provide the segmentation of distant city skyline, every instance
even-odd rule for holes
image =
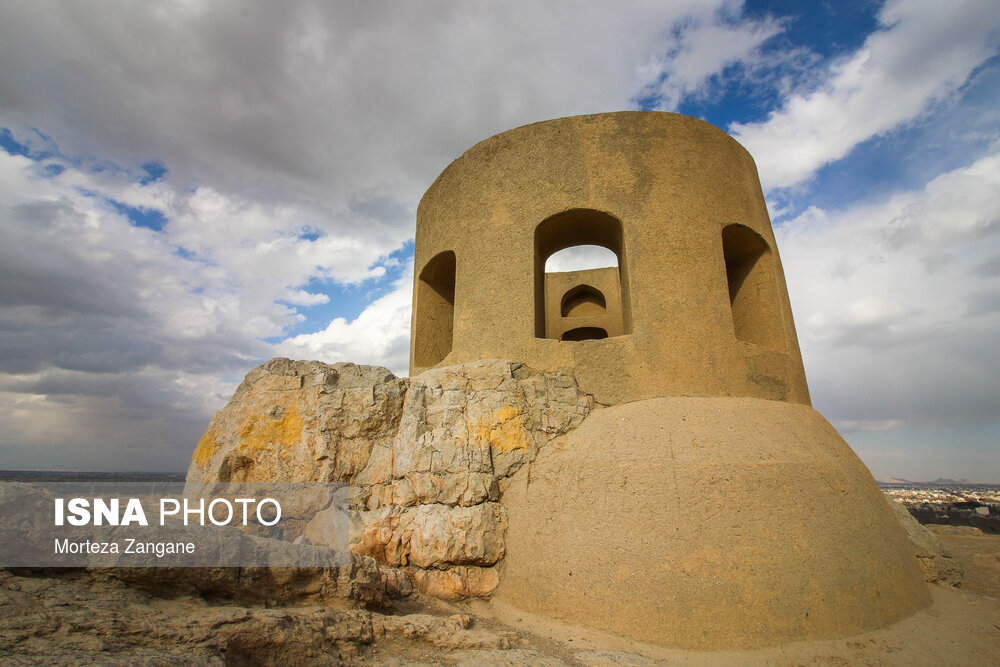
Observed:
[[[519,125],[562,116],[627,109],[675,111],[705,119],[733,135],[755,158],[777,237],[813,404],[834,424],[877,478],[1000,480],[1000,103],[1000,14],[991,3],[906,0],[799,3],[747,0],[597,3],[238,3],[225,0],[175,4],[41,1],[0,6],[0,353],[0,468],[182,471],[208,422],[250,369],[275,356],[384,365],[400,375],[407,371],[415,213],[418,200],[440,171],[477,141]]]

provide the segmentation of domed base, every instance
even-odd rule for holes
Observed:
[[[644,641],[689,648],[761,647],[802,640],[843,636],[885,626],[930,604],[930,598],[905,535],[869,472],[827,421],[810,407],[755,398],[656,398],[595,410],[575,431],[545,447],[534,462],[516,475],[501,499],[508,511],[507,550],[496,598],[519,608]]]

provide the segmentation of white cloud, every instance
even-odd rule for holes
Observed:
[[[286,295],[282,300],[297,305],[311,306],[328,303],[331,300],[327,294],[311,293],[304,290],[289,290]]]
[[[545,272],[565,272],[618,266],[618,259],[614,252],[601,246],[587,245],[581,245],[564,249],[553,254],[546,260]]]
[[[885,420],[841,420],[836,422],[836,426],[839,430],[849,432],[878,432],[898,429],[904,426],[904,421],[896,419],[887,419]]]
[[[645,93],[658,96],[658,109],[673,111],[685,96],[698,93],[709,78],[722,72],[727,66],[738,63],[751,68],[761,57],[759,50],[763,43],[781,31],[781,25],[773,20],[732,22],[740,7],[737,3],[727,2],[721,8],[707,5],[699,12],[693,13],[677,32],[676,39],[663,44],[663,50],[656,52],[641,70],[647,80]]]
[[[762,123],[732,125],[728,130],[754,155],[765,189],[789,187],[809,178],[817,169],[848,154],[857,144],[912,121],[963,84],[976,67],[995,54],[1000,43],[1000,14],[991,3],[974,1],[940,3],[933,0],[889,0],[880,14],[882,29],[869,36],[862,48],[849,58],[832,66],[827,81],[814,91],[793,95]]]
[[[411,314],[413,273],[411,263],[393,284],[390,292],[369,304],[357,318],[350,322],[343,318],[335,318],[324,330],[309,334],[304,334],[288,338],[275,346],[275,353],[293,358],[307,358],[331,363],[346,361],[386,366],[398,376],[408,375],[409,353],[409,338]]]
[[[811,391],[817,408],[837,423],[853,425],[852,430],[872,430],[871,426],[899,427],[925,424],[952,425],[994,418],[1000,394],[1000,351],[994,343],[1000,320],[1000,276],[980,270],[1000,253],[1000,145],[988,155],[969,165],[938,176],[921,189],[897,193],[881,201],[829,212],[813,208],[778,229],[777,234]]]
[[[643,87],[653,86],[667,108],[706,89],[705,81],[730,65],[759,66],[761,45],[782,26],[769,20],[735,23],[739,2],[645,0],[627,3],[485,2],[246,3],[224,0],[179,4],[38,2],[0,5],[0,122],[36,150],[63,151],[39,162],[0,153],[0,416],[0,453],[8,465],[49,465],[58,451],[65,466],[106,459],[121,467],[182,467],[211,411],[221,405],[245,371],[271,354],[385,365],[406,373],[412,267],[354,320],[339,318],[272,346],[262,342],[304,322],[304,307],[328,302],[323,285],[383,281],[395,261],[385,257],[412,237],[417,200],[441,170],[476,141],[516,125],[559,116],[626,108]],[[938,178],[923,190],[839,212],[811,209],[780,231],[787,271],[816,400],[836,420],[874,428],[982,414],[995,397],[999,249],[995,240],[997,165],[988,159]],[[996,44],[997,13],[987,4],[889,2],[882,13],[886,27],[851,58],[834,66],[820,89],[793,97],[767,123],[739,128],[771,187],[795,183],[865,139],[912,120],[964,81]],[[108,200],[161,211],[169,222],[159,233],[133,226]],[[162,180],[140,185],[134,176],[152,158],[170,170]],[[53,179],[40,175],[43,162],[66,167]]]
[[[246,3],[230,0],[160,4],[40,1],[0,7],[0,124],[49,158],[37,162],[0,153],[0,386],[17,410],[0,442],[9,465],[29,460],[35,451],[75,450],[73,464],[105,457],[134,468],[154,455],[128,443],[146,443],[157,451],[156,465],[182,460],[226,390],[252,366],[273,353],[386,365],[398,373],[406,372],[411,285],[405,276],[353,321],[315,322],[316,333],[299,335],[273,347],[261,342],[305,323],[304,308],[329,301],[323,285],[385,280],[390,254],[412,237],[416,202],[440,171],[473,143],[510,127],[551,117],[626,108],[643,83],[650,54],[670,52],[678,34],[684,42],[673,68],[676,80],[693,87],[723,61],[712,60],[712,44],[746,37],[738,26],[720,30],[709,16],[735,10],[727,0],[638,0],[625,6],[597,3],[478,2]],[[160,232],[135,227],[108,200],[161,212],[168,223]],[[168,170],[164,178],[142,185],[136,176],[148,160],[159,160]],[[51,179],[39,174],[44,162],[66,169]]]
[[[116,465],[135,468],[167,466],[179,470],[213,409],[220,407],[235,385],[221,377],[242,373],[271,351],[258,337],[279,334],[297,318],[292,308],[275,303],[280,299],[303,305],[328,299],[294,287],[318,272],[274,257],[285,252],[317,257],[313,242],[285,236],[279,215],[273,228],[260,225],[248,243],[249,231],[233,228],[213,245],[196,246],[205,255],[193,260],[176,251],[186,230],[182,221],[200,194],[171,191],[161,184],[125,185],[117,174],[95,173],[69,165],[58,177],[43,177],[35,160],[0,152],[0,310],[0,389],[9,400],[0,415],[5,424],[0,449],[9,465],[45,465],[45,456],[76,468],[99,465],[111,455]],[[161,232],[134,226],[108,199],[164,210],[172,222]],[[200,225],[225,224],[225,206],[200,216]]]
[[[317,209],[323,231],[356,231],[342,204],[360,193],[383,195],[412,205],[441,169],[474,142],[514,126],[556,116],[622,109],[644,82],[640,69],[652,53],[669,49],[671,27],[717,11],[724,0],[635,1],[622,5],[564,2],[402,2],[253,4],[222,0],[192,7],[89,3],[39,3],[0,8],[0,104],[5,122],[46,129],[68,153],[99,155],[132,167],[149,158],[163,159],[174,182],[262,202],[309,203]],[[366,236],[387,232],[397,240],[408,235],[408,220],[381,220],[365,229]],[[692,57],[692,66],[709,73],[703,58]]]

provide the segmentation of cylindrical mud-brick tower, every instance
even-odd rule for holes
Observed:
[[[557,119],[517,128],[482,141],[448,166],[418,206],[410,372],[497,357],[544,370],[566,369],[600,406],[573,432],[546,448],[502,490],[509,523],[498,601],[567,621],[648,641],[700,648],[771,645],[803,639],[840,636],[887,625],[928,604],[930,598],[904,534],[869,472],[829,424],[811,406],[783,274],[754,162],[746,150],[724,132],[698,119],[660,112],[623,112]],[[618,266],[548,274],[545,263],[555,252],[578,245],[598,245],[613,252]]]
[[[572,367],[581,384],[605,404],[658,396],[745,396],[808,403],[808,394],[782,271],[753,159],[734,139],[707,123],[677,114],[626,112],[554,120],[514,129],[477,144],[443,172],[423,198],[418,211],[411,375],[430,367],[491,358],[514,359],[542,369]],[[545,262],[556,251],[579,245],[601,245],[617,255],[617,271],[580,272],[557,292],[546,286]],[[564,298],[576,288],[577,301],[589,301],[591,315],[561,317]]]

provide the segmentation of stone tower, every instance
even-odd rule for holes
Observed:
[[[430,367],[491,358],[514,359],[542,369],[569,367],[600,402],[614,403],[656,396],[745,396],[808,403],[806,384],[781,267],[752,157],[735,141],[708,123],[675,114],[628,112],[557,120],[520,127],[477,144],[442,173],[423,198],[418,211],[411,375]],[[617,255],[618,270],[594,270],[585,275],[545,274],[545,260],[560,249],[583,244],[605,246]],[[588,317],[559,316],[573,298],[599,312]],[[588,328],[601,339],[567,340],[565,333]]]
[[[624,112],[557,119],[514,129],[480,142],[451,164],[429,189],[418,207],[410,372],[497,357],[545,370],[567,369],[600,406],[579,428],[547,449],[502,492],[509,521],[506,558],[497,598],[516,607],[650,641],[693,647],[756,646],[847,634],[886,625],[926,605],[930,600],[905,537],[867,469],[828,423],[812,409],[778,253],[753,159],[735,140],[705,121],[660,112]],[[546,274],[546,260],[559,250],[580,245],[600,245],[614,253],[618,267]]]

